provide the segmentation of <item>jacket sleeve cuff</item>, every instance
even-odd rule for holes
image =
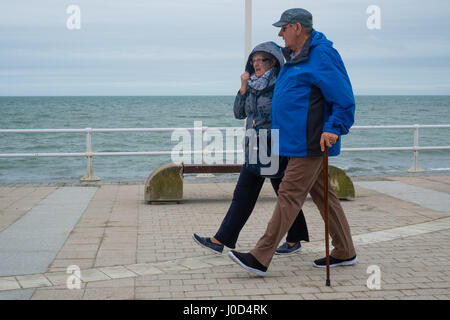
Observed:
[[[339,136],[343,134],[336,128],[331,124],[325,124],[323,128],[323,132],[326,132],[333,133]]]

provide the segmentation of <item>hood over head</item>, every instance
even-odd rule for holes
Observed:
[[[284,64],[284,60],[283,55],[281,49],[282,48],[275,43],[276,42],[268,41],[270,42],[265,42],[258,45],[253,49],[248,58],[245,70],[251,74],[255,72],[252,62],[251,64],[253,54],[256,52],[265,52],[270,54],[275,57],[279,64],[278,72]]]

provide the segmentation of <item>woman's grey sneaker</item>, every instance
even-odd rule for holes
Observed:
[[[224,246],[225,245],[214,244],[216,243],[211,242],[210,238],[208,237],[201,237],[196,234],[193,234],[193,239],[200,245],[208,249],[217,254],[221,254],[223,250]]]
[[[330,255],[330,269],[331,267],[342,266],[347,266],[354,265],[358,261],[357,256],[355,256],[349,259],[345,259],[343,260],[334,258]],[[318,259],[313,262],[313,266],[315,267],[322,268],[326,268],[326,257],[323,258],[319,259]]]
[[[232,250],[228,253],[228,254],[232,260],[248,271],[260,276],[264,276],[266,275],[267,267],[263,266],[252,254],[248,253],[242,253]]]
[[[298,242],[297,242],[292,246],[291,246],[286,242],[279,246],[275,252],[275,254],[280,255],[287,255],[292,254],[300,250],[301,249],[301,245],[300,241]]]

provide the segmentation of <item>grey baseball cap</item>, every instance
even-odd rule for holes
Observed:
[[[281,16],[279,21],[273,24],[273,26],[277,27],[281,27],[288,24],[293,23],[299,23],[304,27],[312,27],[313,25],[313,19],[312,14],[308,11],[304,9],[300,8],[292,8],[294,9],[289,9],[283,12]]]

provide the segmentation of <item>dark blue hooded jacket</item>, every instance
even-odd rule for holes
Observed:
[[[331,132],[339,136],[347,134],[354,122],[355,102],[350,81],[343,62],[337,50],[332,47],[332,42],[326,39],[325,35],[314,30],[311,35],[305,43],[300,53],[292,60],[290,56],[291,50],[285,47],[282,52],[287,60],[279,74],[275,86],[272,104],[272,129],[279,129],[279,144],[280,155],[298,157],[323,156],[320,147],[320,140],[322,132]],[[329,155],[334,156],[340,153],[340,138],[329,150]]]
[[[245,69],[251,76],[255,71],[252,62],[252,57],[257,52],[265,52],[270,54],[278,61],[278,65],[274,67],[273,72],[271,73],[269,82],[267,87],[261,90],[254,89],[249,86],[245,94],[241,95],[238,90],[234,105],[234,114],[237,119],[243,119],[247,118],[246,129],[256,128],[259,129],[271,129],[271,106],[274,87],[277,76],[279,71],[284,64],[284,59],[280,47],[275,43],[270,41],[259,44],[253,49],[248,58]]]

